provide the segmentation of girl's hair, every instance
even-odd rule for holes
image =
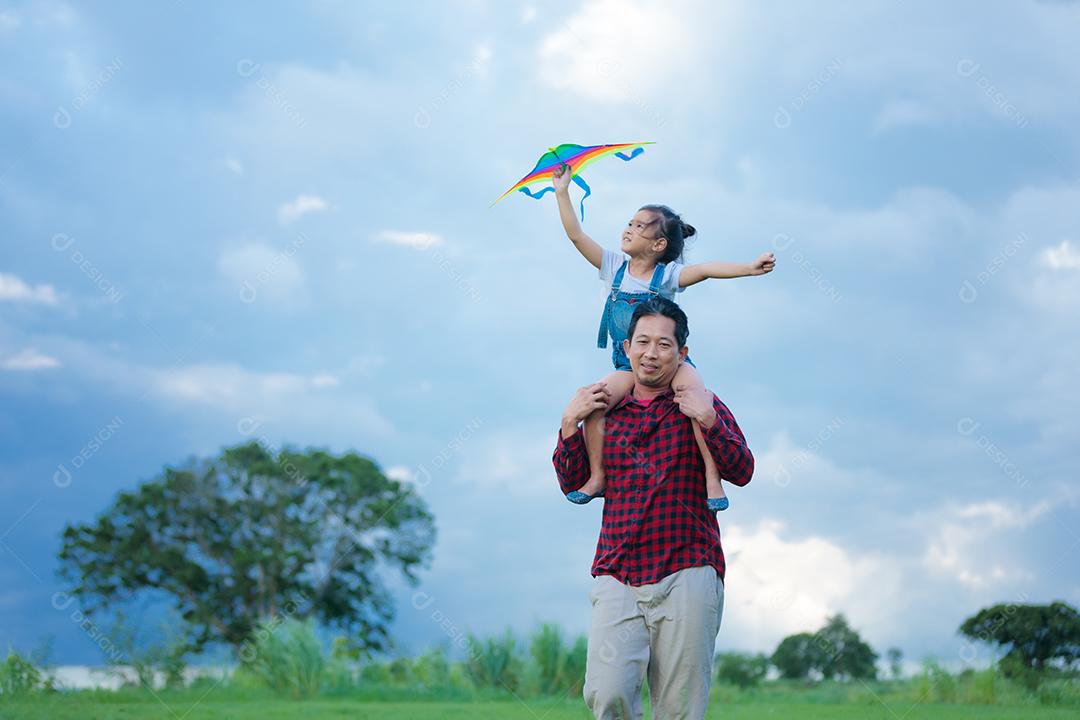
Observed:
[[[682,262],[686,239],[696,234],[696,228],[682,221],[681,216],[665,205],[644,205],[639,209],[653,212],[659,214],[657,237],[663,237],[667,239],[667,246],[658,261],[664,263],[676,261]]]

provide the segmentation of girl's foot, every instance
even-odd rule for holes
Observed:
[[[598,497],[603,497],[605,486],[605,477],[593,475],[580,489],[566,494],[566,498],[570,501],[576,504],[585,504]]]
[[[724,497],[714,498],[710,497],[707,501],[708,510],[711,512],[716,512],[726,510],[729,506],[729,500],[725,495]]]
[[[708,508],[710,512],[716,512],[726,510],[729,506],[729,501],[722,487],[718,474],[714,477],[707,473],[706,481],[708,501],[707,499]]]

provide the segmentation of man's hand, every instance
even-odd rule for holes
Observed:
[[[564,412],[562,423],[562,435],[565,440],[576,431],[579,423],[595,411],[606,408],[611,395],[610,391],[603,381],[578,389]]]
[[[675,387],[674,401],[678,404],[681,412],[688,417],[699,422],[703,428],[711,428],[717,418],[713,405],[713,397],[711,392],[701,386],[680,385]]]
[[[775,255],[771,252],[767,252],[758,257],[754,262],[750,263],[750,275],[761,275],[772,271],[775,266]]]
[[[557,193],[567,191],[573,174],[572,169],[569,165],[564,163],[553,170],[553,185]]]

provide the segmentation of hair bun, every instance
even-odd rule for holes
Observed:
[[[696,230],[693,226],[688,224],[684,222],[682,225],[682,232],[684,239],[694,236],[696,234]]]

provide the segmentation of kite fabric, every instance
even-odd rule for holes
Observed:
[[[572,144],[562,144],[543,154],[532,171],[520,180],[496,200],[492,205],[516,190],[525,194],[534,199],[539,199],[549,191],[553,191],[552,181],[554,169],[564,164],[569,165],[572,170],[572,181],[584,190],[585,194],[582,198],[580,206],[582,220],[584,220],[584,201],[591,193],[591,189],[580,175],[581,171],[595,160],[611,155],[628,162],[645,151],[643,146],[656,143],[651,142],[627,143],[592,146],[584,146]],[[548,183],[547,187],[534,194],[528,187],[539,183]],[[623,151],[632,150],[628,155]]]

